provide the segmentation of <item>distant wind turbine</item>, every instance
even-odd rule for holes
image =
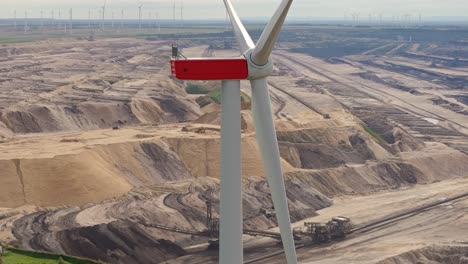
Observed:
[[[41,22],[41,30],[43,30],[44,26],[43,15],[43,11],[41,8],[40,12]]]
[[[229,31],[230,24],[229,23],[229,16],[227,11],[226,9],[225,24],[226,24],[225,31]]]
[[[173,26],[176,27],[176,0],[174,0],[173,3]]]
[[[89,8],[88,13],[88,28],[91,28],[91,11]]]
[[[151,11],[149,11],[148,14],[148,27],[151,28]]]
[[[104,30],[105,18],[106,4],[107,0],[104,0],[104,3],[102,7],[102,20],[101,29]]]
[[[70,8],[69,13],[69,33],[72,34],[73,26],[73,10],[74,9]]]
[[[360,13],[354,13],[352,14],[355,25],[359,24],[359,19]]]
[[[159,12],[156,12],[156,18],[158,25],[158,32],[161,32],[161,26],[159,16]]]
[[[183,13],[184,9],[183,0],[181,0],[180,3],[180,11],[181,25],[180,23],[181,30],[183,30],[184,24],[184,18]]]
[[[102,24],[102,19],[101,21],[102,15],[102,8],[99,8],[98,12],[100,13],[98,15],[96,27],[99,28],[101,28]]]
[[[59,31],[61,24],[61,11],[59,8],[58,13],[58,19],[57,28]]]
[[[142,5],[141,5],[138,7],[139,11],[139,28],[141,28],[142,16]]]
[[[28,17],[27,11],[25,11],[25,15],[24,26],[24,33],[26,34],[28,29],[28,25],[27,21]]]
[[[124,13],[124,11],[122,8],[121,12],[121,16],[120,27],[123,28]]]

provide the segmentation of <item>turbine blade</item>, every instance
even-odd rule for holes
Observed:
[[[243,262],[243,257],[242,230],[243,226],[242,211],[242,189],[241,166],[241,122],[240,85],[240,81],[222,81],[221,104],[221,181],[220,204],[220,248],[219,255],[220,259],[219,263],[234,264],[238,264]]]
[[[288,264],[297,264],[297,259],[291,226],[288,205],[280,160],[279,149],[271,110],[268,86],[266,78],[256,79],[251,81],[252,89],[252,109],[256,132],[256,136],[263,162],[264,168],[271,192],[273,202],[281,234],[282,241]]]
[[[247,51],[254,48],[255,46],[250,36],[239,18],[230,0],[223,0],[230,18],[234,33],[240,49],[241,53],[243,54]]]
[[[293,0],[283,0],[279,7],[266,27],[263,32],[252,54],[252,58],[253,62],[257,65],[265,65],[268,61],[279,35],[282,27],[286,18]]]

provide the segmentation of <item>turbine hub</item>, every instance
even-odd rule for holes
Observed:
[[[271,75],[273,71],[273,64],[270,56],[268,62],[264,65],[258,65],[253,62],[252,57],[253,49],[249,49],[244,55],[247,61],[248,67],[248,79],[250,80],[254,80],[264,78]]]

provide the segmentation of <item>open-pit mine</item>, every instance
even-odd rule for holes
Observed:
[[[217,263],[220,159],[220,83],[175,80],[170,73],[171,36],[152,32],[127,37],[96,33],[92,39],[67,35],[21,42],[0,40],[0,244],[32,251],[48,252],[108,263],[136,264],[157,263]],[[468,28],[421,28],[330,26],[301,25],[286,25],[274,53],[274,73],[269,83],[291,218],[300,263],[340,264],[411,264],[420,263],[459,264],[468,262]],[[244,250],[246,263],[285,263],[269,189],[256,142],[251,107],[249,83],[242,81],[242,151]],[[186,57],[230,57],[239,55],[230,31],[201,27],[179,36],[179,48]],[[257,39],[261,30],[254,25],[248,29]]]

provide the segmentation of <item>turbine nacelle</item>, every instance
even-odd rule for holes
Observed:
[[[242,57],[234,58],[192,58],[180,59],[178,58],[179,54],[176,47],[173,47],[173,57],[171,61],[171,72],[174,77],[181,80],[254,80],[264,78],[271,75],[273,71],[273,64],[271,60],[268,60],[266,64],[259,66],[252,59],[253,49],[247,51]]]
[[[273,71],[273,65],[270,61],[266,64],[262,66],[258,66],[248,59],[243,57],[237,58],[226,58],[208,59],[204,58],[186,59],[171,59],[171,72],[174,77],[180,80],[254,80],[264,78],[270,75]]]

